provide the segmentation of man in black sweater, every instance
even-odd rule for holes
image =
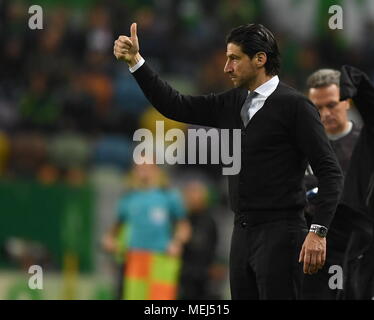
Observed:
[[[340,80],[341,74],[338,70],[326,69],[322,69],[313,73],[307,80],[308,91],[308,95],[310,99],[316,106],[321,116],[321,120],[325,128],[328,137],[344,174],[346,176],[353,151],[359,137],[361,128],[356,124],[349,120],[348,113],[350,106],[349,100],[340,101]],[[342,284],[331,287],[330,280],[334,272],[329,273],[331,266],[343,266],[344,255],[348,242],[354,226],[353,221],[349,222],[339,218],[347,216],[338,213],[345,209],[340,206],[330,227],[327,247],[329,254],[324,267],[321,271],[314,275],[307,275],[304,280],[303,287],[303,299],[333,300],[337,298],[339,291],[343,288]],[[309,167],[306,177],[306,185],[308,190],[318,187],[318,181]],[[313,220],[314,210],[314,199],[311,197],[307,210],[307,221]]]
[[[149,101],[166,117],[187,123],[226,129],[241,129],[241,169],[239,174],[229,176],[230,205],[235,214],[235,221],[231,244],[230,263],[230,278],[232,299],[299,299],[302,277],[302,266],[299,262],[303,262],[304,273],[314,274],[324,265],[326,257],[326,233],[334,214],[342,186],[342,173],[325,133],[315,106],[301,94],[279,81],[280,56],[275,38],[269,30],[258,24],[248,24],[232,30],[227,38],[227,61],[223,71],[230,76],[235,88],[222,93],[199,96],[189,96],[181,94],[162,81],[139,54],[139,44],[135,22],[131,27],[131,37],[121,36],[115,41],[114,52],[117,59],[124,60]],[[303,213],[306,202],[303,178],[308,160],[319,182],[319,202],[309,234]]]
[[[373,239],[374,229],[373,191],[374,183],[374,110],[373,106],[374,86],[365,73],[360,70],[350,66],[343,66],[341,71],[326,69],[319,70],[312,74],[308,79],[309,98],[318,108],[329,139],[346,178],[346,182],[337,209],[334,219],[330,227],[327,250],[329,254],[324,268],[318,274],[304,277],[303,299],[372,299],[374,292],[374,243]],[[330,280],[333,272],[329,273],[330,267],[335,266],[343,267],[344,285],[331,285]],[[349,99],[352,99],[356,108],[361,115],[363,124],[359,126],[348,119],[347,111],[350,106]],[[307,184],[310,189],[318,186],[317,181],[313,181],[313,175],[307,175]],[[313,215],[313,200],[311,200],[307,212]]]

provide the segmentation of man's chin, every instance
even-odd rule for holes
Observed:
[[[328,133],[333,135],[336,134],[340,133],[340,130],[334,126],[325,126],[325,131]]]
[[[235,88],[243,87],[243,83],[239,81],[235,80],[232,80],[233,84]]]
[[[337,131],[337,127],[335,125],[331,124],[329,124],[323,123],[324,126],[326,131],[328,132],[332,132]]]

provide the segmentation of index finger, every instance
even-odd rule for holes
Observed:
[[[311,255],[310,264],[308,272],[309,274],[313,274],[317,272],[318,269],[317,264],[318,266],[317,258],[318,260],[317,255],[317,253],[312,253]]]
[[[304,261],[304,265],[303,270],[305,274],[308,273],[310,264],[310,261],[311,257],[309,253],[305,250]]]
[[[126,36],[119,36],[118,41],[122,43],[132,44],[132,42],[130,38]]]
[[[323,267],[324,263],[325,265],[326,259],[326,250],[324,250],[322,254],[322,263],[321,261]]]

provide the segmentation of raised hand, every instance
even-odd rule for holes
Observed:
[[[122,60],[129,64],[130,68],[134,65],[140,60],[139,49],[139,44],[137,34],[137,24],[133,23],[130,28],[130,32],[131,36],[130,37],[122,35],[114,42],[114,54],[118,60]]]

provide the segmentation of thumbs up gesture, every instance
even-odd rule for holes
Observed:
[[[130,32],[131,36],[129,37],[121,35],[114,43],[114,54],[117,60],[122,60],[126,62],[131,67],[137,63],[140,59],[139,50],[139,44],[137,34],[137,24],[133,23],[130,28]]]

